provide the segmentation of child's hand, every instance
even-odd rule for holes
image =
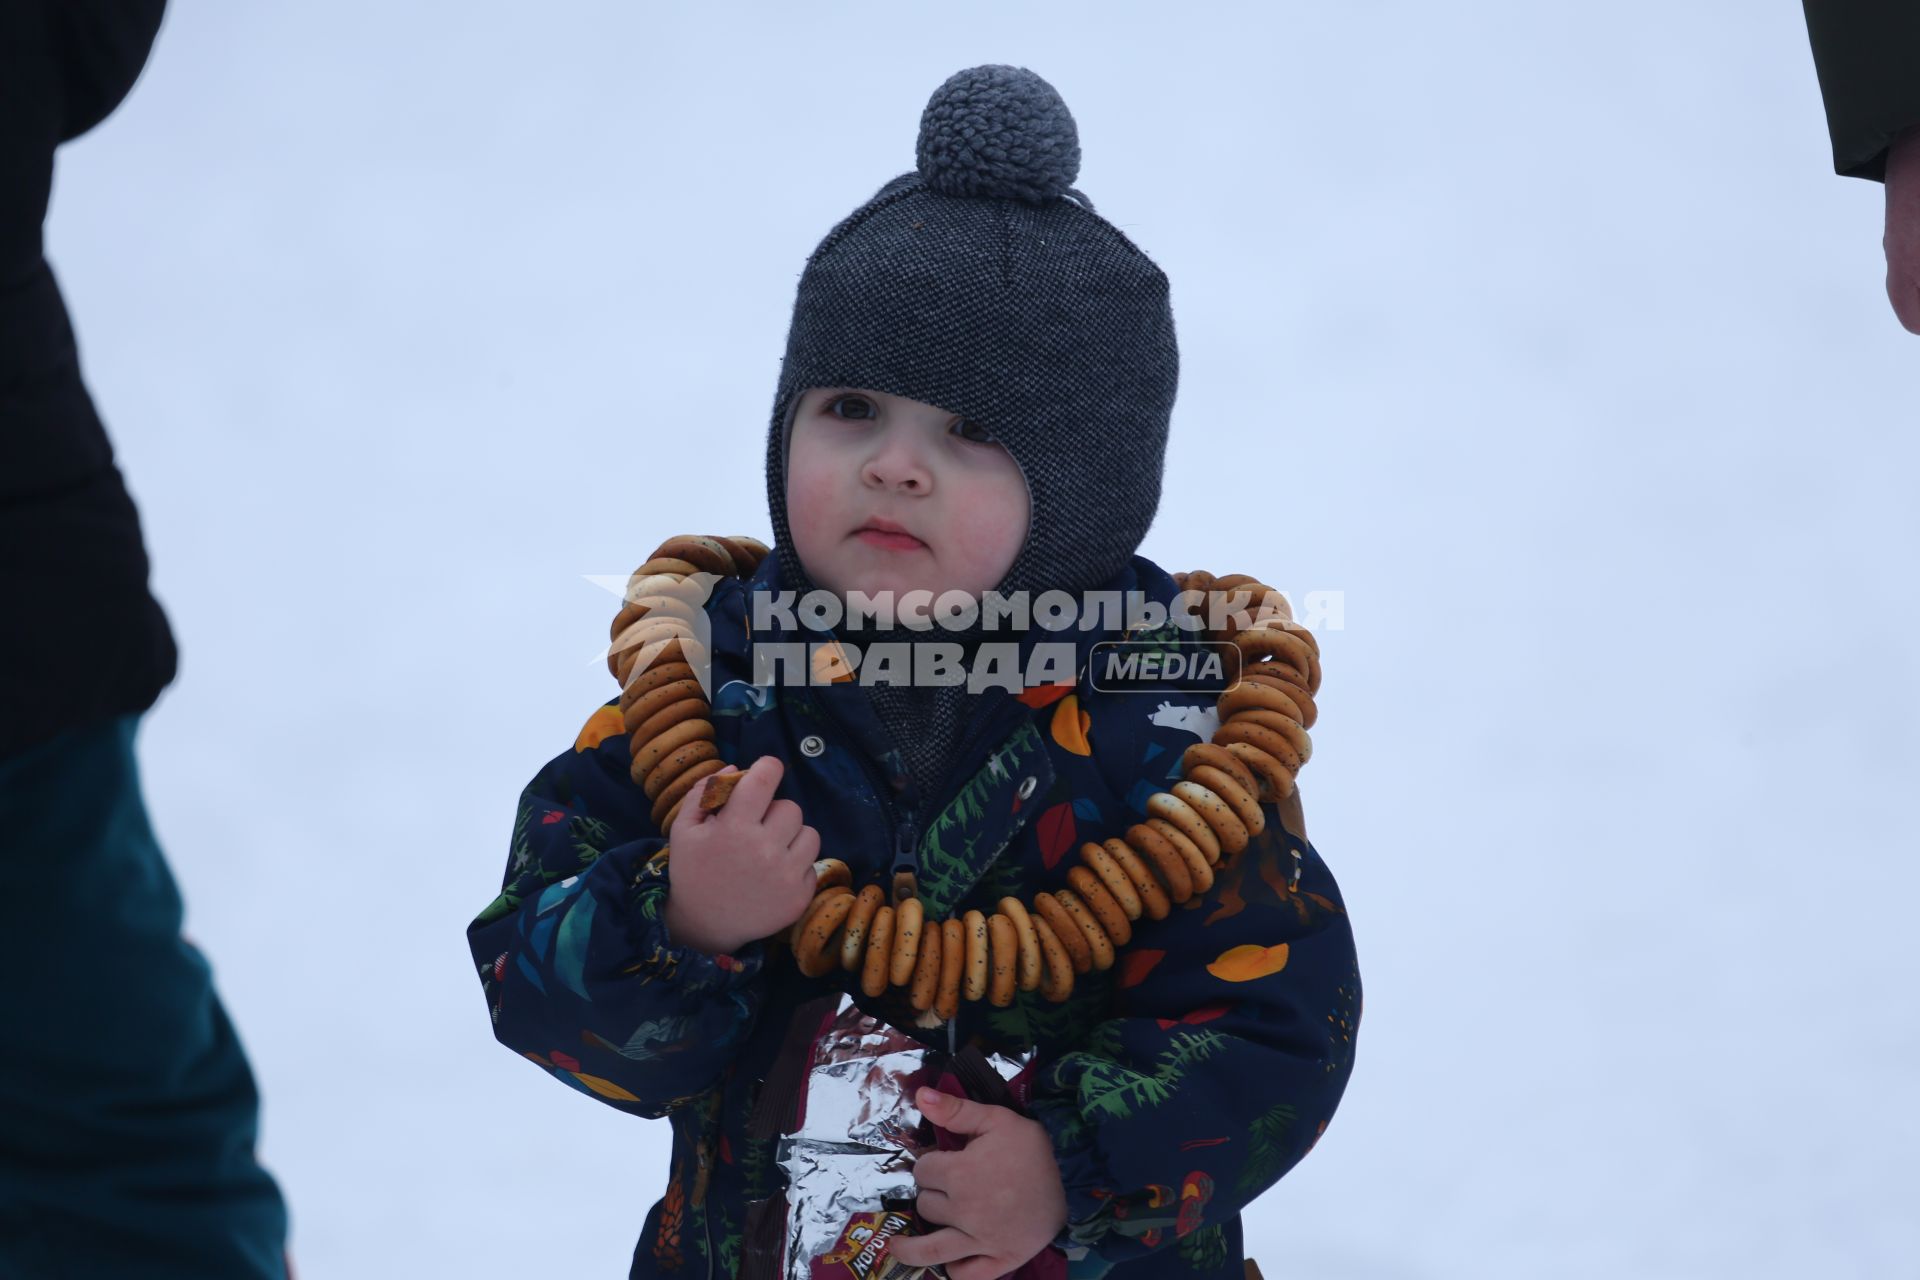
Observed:
[[[924,1115],[942,1128],[972,1137],[963,1150],[923,1154],[914,1165],[919,1211],[928,1222],[946,1225],[925,1235],[898,1239],[889,1246],[890,1255],[911,1266],[945,1264],[950,1280],[993,1280],[1017,1269],[1050,1244],[1067,1219],[1066,1198],[1050,1136],[1044,1126],[1009,1109],[922,1088],[916,1100]]]
[[[731,766],[702,780],[686,795],[669,833],[670,866],[665,925],[673,941],[713,955],[726,953],[791,926],[808,909],[817,886],[813,864],[820,854],[819,831],[803,823],[800,807],[790,799],[772,800],[785,768],[779,758],[768,756],[753,762],[718,812],[703,812],[699,801],[712,777],[738,770]]]

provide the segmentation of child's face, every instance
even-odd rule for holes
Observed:
[[[932,405],[878,391],[834,387],[807,389],[802,398],[790,434],[786,475],[787,513],[795,550],[813,582],[836,593],[962,590],[976,597],[1001,582],[1027,537],[1029,498],[1023,474],[1008,450],[959,416]],[[875,532],[870,525],[887,520],[912,536]]]

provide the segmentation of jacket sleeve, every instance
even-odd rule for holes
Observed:
[[[1887,146],[1905,129],[1920,123],[1920,7],[1911,0],[1802,0],[1829,128],[1835,170],[1838,174],[1884,181]]]
[[[594,713],[574,745],[544,766],[521,793],[502,892],[467,928],[468,941],[483,984],[497,1039],[574,1087],[624,1111],[653,1119],[699,1096],[717,1080],[752,1030],[764,994],[765,944],[755,941],[733,955],[711,955],[674,943],[662,914],[670,885],[664,838],[653,823],[646,794],[629,779],[630,754],[616,699]]]
[[[1213,886],[1156,923],[1143,916],[1117,964],[1112,1015],[1077,1046],[1040,1066],[1029,1110],[1051,1135],[1067,1195],[1069,1222],[1055,1242],[1074,1256],[1081,1245],[1114,1264],[1163,1249],[1196,1250],[1196,1265],[1219,1243],[1216,1233],[1193,1234],[1230,1218],[1276,1182],[1310,1150],[1334,1113],[1350,1075],[1362,996],[1352,936],[1337,885],[1299,823],[1289,831],[1268,805],[1269,823],[1239,854],[1220,863]]]

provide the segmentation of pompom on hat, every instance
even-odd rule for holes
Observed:
[[[1081,166],[1077,127],[1063,100],[1050,84],[1026,69],[988,64],[954,74],[934,93],[922,115],[915,157],[919,175],[929,189],[948,196],[1017,199],[1038,204],[1069,192]]]
[[[1082,155],[1074,119],[1055,88],[1029,69],[990,63],[956,72],[935,90],[921,116],[914,171],[898,175],[828,232],[807,260],[797,293],[774,402],[766,456],[767,492],[783,586],[802,592],[814,588],[793,550],[785,503],[785,461],[792,412],[805,389],[827,385],[875,389],[940,407],[984,426],[1008,449],[1025,475],[1030,499],[1029,535],[998,590],[1087,590],[1110,580],[1136,551],[1157,510],[1179,367],[1167,276],[1075,188]]]

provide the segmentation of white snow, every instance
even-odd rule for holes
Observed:
[[[615,688],[600,660],[611,599],[585,575],[625,575],[672,532],[766,533],[762,446],[797,273],[824,232],[911,161],[920,108],[948,73],[986,60],[1030,65],[1061,89],[1081,127],[1084,192],[1170,274],[1184,360],[1164,501],[1144,552],[1169,568],[1256,573],[1287,592],[1339,591],[1345,627],[1325,633],[1322,715],[1302,787],[1310,829],[1350,897],[1368,996],[1353,1087],[1317,1152],[1254,1207],[1248,1242],[1268,1275],[1325,1279],[1892,1276],[1920,1257],[1911,1154],[1920,1144],[1909,918],[1920,883],[1908,797],[1916,768],[1916,387],[1920,341],[1898,329],[1882,292],[1880,187],[1834,177],[1799,6],[1706,3],[977,6],[968,14],[887,6],[399,6],[350,0],[330,5],[173,5],[146,77],[119,114],[62,154],[49,247],[75,313],[85,367],[145,520],[157,589],[181,636],[182,670],[139,740],[154,820],[265,1088],[264,1153],[290,1194],[302,1278],[622,1274],[646,1207],[665,1186],[667,1133],[571,1092],[495,1044],[461,931],[497,891],[519,788]]]

